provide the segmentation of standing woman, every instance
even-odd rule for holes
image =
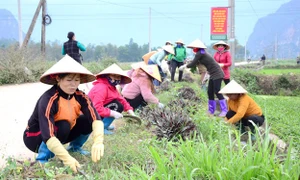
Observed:
[[[34,152],[38,153],[36,160],[42,163],[44,163],[56,155],[59,159],[63,161],[64,165],[69,166],[75,173],[80,166],[79,162],[68,153],[69,151],[78,152],[85,155],[90,153],[81,149],[83,145],[87,140],[91,132],[93,132],[93,138],[94,142],[91,153],[93,162],[97,162],[103,154],[104,150],[103,139],[103,123],[97,112],[87,95],[78,89],[79,83],[86,83],[95,80],[95,76],[83,66],[73,60],[70,56],[66,55],[42,75],[40,79],[42,83],[54,85],[40,97],[28,122],[23,137],[24,142],[27,148]],[[70,142],[67,152],[63,145]]]
[[[170,67],[171,73],[171,80],[172,82],[176,81],[174,79],[176,71],[176,68],[178,68],[184,64],[184,60],[186,59],[186,49],[182,40],[180,39],[174,43],[176,43],[176,46],[174,48],[174,55],[170,55],[169,57],[170,59],[170,63],[171,69]],[[179,71],[178,80],[178,81],[182,81],[183,71]]]
[[[228,51],[230,48],[230,46],[223,41],[218,41],[220,42],[215,43],[213,47],[216,51],[214,55],[214,58],[219,65],[222,69],[225,75],[223,80],[224,80],[225,85],[229,83],[230,81],[230,68],[232,64],[231,57],[231,55],[229,51]]]
[[[138,64],[138,67],[133,67],[135,70],[132,75],[132,82],[128,84],[126,84],[122,91],[122,93],[123,97],[127,100],[134,109],[135,110],[140,107],[144,107],[144,106],[148,105],[148,103],[156,104],[160,107],[161,107],[165,106],[161,103],[160,103],[158,98],[154,96],[155,89],[153,83],[152,84],[153,79],[155,79],[161,82],[161,79],[157,65],[142,65]]]
[[[82,64],[81,55],[79,51],[86,51],[86,49],[84,45],[77,41],[76,42],[76,38],[74,32],[69,32],[67,36],[67,37],[69,40],[64,43],[62,49],[62,55],[68,54],[70,56],[79,63]]]
[[[222,81],[224,77],[224,74],[221,68],[216,62],[205,50],[207,48],[200,40],[196,39],[196,40],[191,43],[191,44],[186,47],[191,48],[192,48],[195,53],[196,53],[194,59],[188,64],[186,64],[180,67],[179,70],[182,71],[187,67],[187,68],[191,68],[200,64],[204,65],[206,68],[210,76],[207,92],[209,100],[208,101],[208,113],[213,116],[216,109],[216,105],[215,96],[214,98],[215,94],[219,100],[220,104],[221,114],[220,112],[219,117],[225,117],[225,116],[227,112],[227,104],[226,100],[223,95],[219,93],[221,86]]]

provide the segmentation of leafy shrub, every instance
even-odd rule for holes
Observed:
[[[288,89],[292,89],[292,85],[289,81],[288,77],[285,75],[281,75],[283,76],[279,76],[277,80],[276,79],[275,83],[278,89],[279,88]]]
[[[234,79],[239,83],[240,83],[246,87],[247,91],[248,91],[254,94],[260,94],[261,90],[261,89],[258,85],[258,77],[253,73],[249,70],[243,69],[237,69],[232,73],[233,79]]]
[[[43,57],[39,54],[34,53],[29,50],[25,49],[21,49],[16,45],[9,47],[5,49],[0,49],[1,56],[0,57],[0,84],[8,84],[17,83],[32,82],[37,81],[40,76],[45,70],[46,66],[45,65],[41,66],[41,64],[45,61],[42,61]]]

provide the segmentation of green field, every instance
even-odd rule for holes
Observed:
[[[190,117],[195,124],[200,135],[194,138],[185,141],[173,142],[169,142],[165,140],[158,140],[146,125],[145,121],[141,126],[121,120],[122,126],[116,130],[115,134],[111,136],[105,136],[105,155],[97,165],[91,161],[91,157],[74,153],[70,154],[79,161],[82,166],[83,174],[72,174],[71,170],[65,167],[59,159],[55,158],[48,163],[42,166],[38,164],[30,164],[29,161],[21,162],[11,159],[5,169],[1,169],[0,179],[31,179],[35,178],[52,179],[124,179],[129,180],[136,179],[140,180],[157,179],[161,180],[170,179],[214,179],[218,180],[263,179],[298,179],[300,172],[300,166],[299,155],[291,155],[291,147],[300,150],[300,141],[299,110],[300,98],[290,97],[268,96],[252,96],[262,108],[266,117],[266,121],[270,125],[269,130],[277,135],[291,145],[286,154],[278,154],[274,146],[270,146],[264,138],[258,138],[258,143],[252,145],[250,141],[245,147],[238,141],[232,142],[233,134],[238,135],[234,128],[224,123],[223,119],[216,117],[208,117],[206,114],[207,103],[206,92],[201,90],[196,83],[191,83],[184,82],[180,83],[173,83],[171,88],[168,92],[163,91],[158,94],[159,99],[166,105],[170,101],[178,98],[178,90],[183,87],[192,87],[202,100],[199,104],[199,108],[196,113],[190,115]],[[92,145],[92,138],[90,138],[83,148],[90,150]]]
[[[291,74],[300,74],[300,68],[298,69],[263,69],[259,71],[258,72],[262,74],[269,75],[276,75]]]

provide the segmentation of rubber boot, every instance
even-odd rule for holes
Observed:
[[[214,113],[216,109],[216,101],[214,100],[209,100],[208,103],[208,112],[210,115],[214,115]]]
[[[255,137],[256,133],[256,130],[254,126],[250,126],[251,132],[251,141],[256,141],[256,135]]]
[[[111,125],[106,129],[109,130],[114,130],[116,128],[112,125]]]
[[[178,81],[182,81],[183,73],[183,71],[179,71]]]
[[[43,164],[49,161],[48,160],[48,159],[53,158],[55,156],[54,153],[53,153],[48,149],[47,145],[43,142],[42,142],[38,150],[38,154],[36,158],[36,161],[38,161]]]
[[[111,124],[114,120],[116,118],[110,117],[105,117],[104,119],[103,117],[104,129],[104,134],[109,135],[113,134],[113,132],[108,129]]]
[[[220,112],[219,117],[225,117],[228,111],[227,103],[226,99],[222,99],[224,100],[219,100],[220,107],[221,113]]]
[[[67,150],[70,152],[78,152],[83,155],[88,155],[91,153],[87,151],[82,149],[83,144],[88,140],[90,134],[86,134],[88,135],[81,135],[69,143],[69,147],[68,145]]]

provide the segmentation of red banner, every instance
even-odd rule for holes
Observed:
[[[211,8],[211,35],[227,35],[227,26],[228,12],[228,8],[226,7],[215,7]]]

